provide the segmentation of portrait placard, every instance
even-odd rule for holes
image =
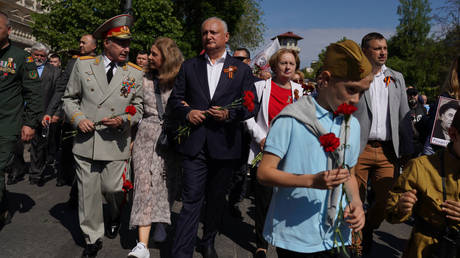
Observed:
[[[434,124],[432,129],[430,141],[431,144],[446,147],[450,140],[448,133],[448,129],[451,125],[452,121],[457,109],[460,105],[460,100],[457,100],[441,96],[439,98],[438,105],[436,109],[436,115]]]

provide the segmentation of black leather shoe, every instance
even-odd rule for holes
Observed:
[[[45,179],[41,178],[40,178],[37,183],[37,186],[42,187],[45,185]]]
[[[120,226],[120,222],[112,222],[106,227],[106,231],[105,234],[108,238],[113,239],[117,237]]]
[[[203,256],[203,258],[218,258],[216,251],[214,247],[215,246],[206,246],[208,247],[203,247],[201,248],[201,252]]]
[[[97,256],[98,251],[102,249],[102,241],[103,240],[99,239],[93,244],[86,244],[86,245],[81,257],[84,258],[93,258]]]

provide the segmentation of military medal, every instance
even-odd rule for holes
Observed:
[[[33,71],[29,71],[29,78],[33,80],[38,78],[38,72],[35,70],[31,70]]]
[[[133,78],[128,78],[122,82],[122,86],[120,90],[121,93],[120,96],[124,96],[126,98],[129,94],[130,93],[132,88],[134,88],[135,84],[135,79]]]
[[[9,57],[7,61],[0,61],[0,72],[3,72],[2,77],[5,77],[9,74],[7,73],[15,74],[16,72],[16,65],[13,61],[14,59]]]

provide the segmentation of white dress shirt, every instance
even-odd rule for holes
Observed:
[[[104,63],[106,75],[107,73],[110,68],[110,63],[112,62],[107,56],[103,55],[102,55]],[[115,62],[114,61],[115,65],[113,69],[113,73],[112,73],[114,76],[117,70],[118,66],[119,65]]]
[[[389,114],[388,97],[388,86],[386,86],[384,81],[385,77],[384,72],[387,69],[385,65],[383,65],[380,72],[374,76],[374,79],[370,85],[369,94],[370,92],[372,111],[372,119],[371,128],[369,136],[369,140],[387,141],[391,139],[390,120]]]
[[[211,99],[212,99],[218,84],[222,71],[225,60],[227,55],[226,50],[223,55],[219,58],[216,60],[214,64],[211,61],[211,60],[207,54],[205,54],[205,56],[207,63],[207,74],[209,90],[210,95]]]

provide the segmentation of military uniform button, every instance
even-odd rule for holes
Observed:
[[[89,90],[92,92],[95,90],[92,88]]]
[[[111,108],[111,111],[114,112],[115,111],[114,108]]]

